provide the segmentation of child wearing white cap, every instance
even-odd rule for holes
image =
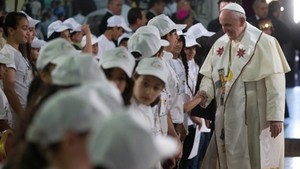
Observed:
[[[165,86],[167,82],[168,71],[166,66],[160,58],[156,57],[150,58],[145,58],[141,60],[138,64],[136,68],[136,73],[134,74],[134,78],[135,84],[133,89],[132,110],[132,115],[137,118],[139,122],[151,131],[153,135],[162,135],[160,123],[159,116],[158,114],[154,113],[153,108],[160,100],[160,95]]]
[[[27,98],[28,98],[28,105],[36,104],[42,95],[43,96],[45,93],[47,88],[52,84],[52,80],[51,73],[55,66],[63,60],[72,55],[76,55],[77,53],[75,49],[69,42],[62,38],[58,38],[53,40],[46,43],[41,49],[38,56],[36,63],[36,65],[38,72],[37,74],[30,85],[30,86]]]
[[[118,39],[117,45],[120,46],[124,46],[122,47],[128,48],[128,41],[131,35],[127,33],[123,33]]]
[[[175,127],[179,125],[182,126],[183,120],[183,99],[179,96],[178,83],[178,78],[176,74],[168,62],[173,58],[171,51],[177,43],[178,36],[176,31],[182,30],[187,26],[182,24],[175,24],[167,15],[161,14],[149,20],[148,25],[153,25],[157,27],[160,33],[161,37],[169,42],[169,46],[164,47],[164,52],[163,59],[167,65],[169,71],[168,82],[166,85],[166,90],[163,91],[162,96],[162,103],[161,107],[164,107],[159,111],[163,110],[165,111],[158,114],[163,114],[162,118],[164,129],[163,128],[164,133],[168,132],[174,136],[174,137],[178,137],[174,129],[171,125],[173,122]],[[168,115],[168,122],[166,125],[166,115]]]
[[[77,50],[81,50],[81,48],[83,52],[91,53],[92,51],[91,36],[92,36],[89,25],[85,24],[82,25],[78,23],[75,19],[71,17],[64,21],[63,24],[71,28],[70,33],[70,37],[72,42],[74,46]],[[86,37],[85,42],[85,47],[84,49],[82,45],[81,47],[81,42],[83,38],[84,34]]]
[[[90,162],[87,149],[87,140],[92,128],[95,123],[99,123],[102,120],[109,117],[112,113],[116,113],[109,106],[113,104],[120,110],[120,103],[116,102],[108,91],[106,85],[90,85],[86,86],[83,86],[58,93],[54,95],[43,103],[37,112],[29,126],[26,135],[26,141],[20,142],[14,150],[12,156],[7,165],[12,165],[12,168],[25,169],[25,168],[38,169],[45,168],[68,169],[90,169]]]
[[[117,47],[117,48],[104,52],[103,56],[99,62],[99,67],[103,70],[105,74],[107,79],[115,83],[122,95],[125,105],[129,105],[132,94],[133,86],[132,74],[135,66],[135,60],[133,56],[128,52],[126,48],[122,47]]]
[[[10,56],[15,61],[11,64],[7,64],[7,71],[3,82],[4,90],[14,113],[19,116],[21,116],[27,103],[27,97],[29,86],[33,78],[32,67],[28,60],[19,50],[19,45],[27,42],[28,34],[28,21],[25,14],[18,12],[11,12],[7,14],[6,19],[4,23],[4,33],[7,38],[7,43],[1,50],[2,54]]]
[[[0,132],[2,133],[4,130],[12,128],[12,114],[11,112],[9,103],[6,96],[3,91],[1,87],[0,90]],[[6,55],[0,53],[0,74],[1,78],[3,78],[7,68],[6,69],[6,64],[10,64],[13,63],[13,59]]]
[[[183,147],[183,154],[182,158],[180,162],[180,166],[184,168],[188,168],[192,166],[192,161],[198,153],[191,154],[192,149],[198,152],[200,136],[200,132],[204,125],[204,120],[198,117],[190,115],[191,110],[201,102],[203,98],[198,94],[196,94],[195,88],[199,71],[199,67],[196,63],[194,59],[196,52],[196,47],[199,46],[195,39],[192,35],[186,34],[181,36],[181,51],[178,59],[173,59],[173,63],[174,69],[178,74],[182,74],[184,76],[180,76],[180,82],[179,84],[183,90],[183,94],[182,95],[184,103],[183,109],[185,113],[184,116],[184,125],[189,134],[184,138]]]
[[[103,121],[94,126],[91,135],[89,142],[89,154],[91,158],[92,169],[154,169],[159,162],[164,160],[172,156],[176,153],[178,147],[175,140],[169,137],[155,136],[155,137],[148,131],[133,120],[130,116],[124,115],[119,115]]]
[[[162,53],[163,46],[168,46],[169,42],[160,38],[159,30],[154,26],[150,25],[146,25],[148,26],[143,26],[136,30],[136,32],[129,38],[128,43],[128,49],[134,56],[136,60],[140,60],[143,58],[152,57]]]
[[[157,57],[150,58],[145,58],[140,61],[136,69],[136,73],[134,76],[135,84],[133,92],[133,97],[132,101],[131,114],[133,118],[145,128],[152,133],[153,136],[163,136],[161,123],[160,116],[156,110],[155,112],[153,106],[157,106],[160,101],[160,96],[164,88],[166,83],[167,83],[168,71],[167,67],[165,63],[161,58]],[[168,165],[173,166],[175,165],[174,156],[172,158],[168,159]],[[161,164],[157,163],[156,168],[161,168]]]
[[[48,37],[47,41],[49,41],[55,39],[59,37],[66,39],[67,41],[71,43],[72,41],[70,35],[70,30],[71,28],[63,23],[62,21],[58,20],[53,22],[48,26],[47,39]]]
[[[91,44],[90,42],[91,47],[91,51],[89,51],[89,43],[88,45],[89,41],[88,39],[89,37],[85,35],[84,35],[81,41],[82,52],[83,51],[87,51],[87,53],[91,53],[92,55],[97,56],[99,50],[98,45],[98,41],[99,41],[97,37],[95,35],[91,34]]]
[[[36,67],[36,62],[39,54],[40,48],[45,45],[46,42],[43,40],[41,40],[36,37],[35,36],[31,44],[30,57],[31,60]]]
[[[29,31],[29,34],[27,43],[31,44],[31,43],[36,35],[36,29],[35,31],[36,24],[40,22],[39,20],[34,19],[27,14],[23,11],[19,11],[24,14],[25,14],[29,23],[28,27]]]
[[[117,43],[118,38],[126,31],[127,32],[131,32],[131,30],[127,25],[123,16],[116,15],[112,15],[107,21],[107,27],[105,32],[99,37],[98,36],[99,42],[99,51],[97,57],[97,59],[101,59],[102,54],[107,50],[114,49],[116,46],[114,42],[115,40]]]

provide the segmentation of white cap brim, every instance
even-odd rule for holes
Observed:
[[[126,25],[122,24],[121,27],[127,32],[131,32],[132,30]]]
[[[165,159],[169,158],[173,156],[177,153],[178,149],[178,145],[176,141],[173,138],[165,136],[161,136],[157,135],[159,136],[154,136],[154,143],[157,148],[157,149],[159,153],[158,155],[159,155],[161,159]]]
[[[175,23],[174,28],[176,31],[180,31],[186,28],[187,25],[185,24],[176,24]]]
[[[47,36],[48,39],[54,32],[62,32],[68,29],[72,29],[64,25],[62,25],[56,30],[54,30],[48,31]]]
[[[36,24],[40,22],[40,21],[35,19],[31,19],[30,21],[29,19],[29,27],[31,27],[35,28]]]
[[[186,44],[185,48],[186,47],[199,46],[200,48],[200,45],[195,41],[196,42],[186,43]]]
[[[163,75],[163,72],[158,72],[159,70],[154,71],[153,69],[145,69],[145,68],[141,70],[136,70],[136,72],[140,75],[150,75],[156,77],[162,81],[166,84],[167,84],[167,80],[166,75]]]
[[[166,40],[162,39],[160,40],[161,46],[164,46],[165,47],[170,45],[170,43]]]
[[[31,42],[31,47],[34,48],[40,48],[47,43],[45,42],[47,41],[41,40],[35,37],[32,43]]]

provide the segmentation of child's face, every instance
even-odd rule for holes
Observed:
[[[98,49],[99,51],[98,47],[98,43],[97,43],[93,45],[92,46],[92,52],[94,56],[95,54],[95,57],[98,53]]]
[[[22,18],[19,22],[17,28],[12,31],[10,35],[10,36],[14,37],[17,43],[20,44],[25,43],[27,42],[30,35],[29,36],[28,21],[26,18]]]
[[[79,31],[80,32],[76,32],[72,37],[72,41],[75,43],[78,43],[82,41],[83,36],[83,32]]]
[[[33,40],[36,35],[36,31],[34,27],[29,27],[29,35],[27,41],[27,43],[32,43]]]
[[[35,65],[38,57],[38,56],[40,48],[31,48],[31,60],[32,60]]]
[[[172,53],[179,54],[180,54],[181,51],[183,47],[183,42],[180,40],[178,40],[175,46],[172,51]]]
[[[156,98],[159,97],[160,94],[163,89],[164,85],[164,84],[161,80],[156,77],[149,75],[141,75],[135,79],[135,83],[133,91],[133,95],[138,102],[140,103],[148,106],[155,101]]]
[[[184,49],[187,59],[188,60],[192,60],[196,54],[196,46],[191,46],[193,47],[185,47]]]
[[[113,68],[107,75],[107,79],[114,82],[117,86],[121,93],[123,93],[125,90],[127,84],[126,81],[127,77],[126,74],[122,69],[118,68]]]
[[[167,34],[167,38],[166,38],[170,44],[169,46],[172,51],[173,49],[177,43],[178,39],[178,35],[176,31],[172,32],[171,34]]]

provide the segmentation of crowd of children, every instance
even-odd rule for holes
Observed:
[[[14,132],[10,145],[11,149],[3,164],[5,168],[17,169],[24,168],[38,169],[45,168],[68,169],[130,169],[191,168],[192,162],[198,153],[201,129],[205,128],[204,119],[191,115],[191,110],[196,106],[205,102],[206,98],[204,94],[196,91],[196,84],[201,65],[193,59],[199,46],[195,39],[201,36],[182,32],[186,28],[186,24],[176,24],[167,16],[163,14],[156,16],[133,31],[129,27],[122,16],[114,15],[108,18],[106,30],[98,37],[92,34],[88,24],[81,25],[73,17],[62,21],[58,20],[48,25],[47,41],[41,40],[36,37],[35,26],[39,21],[32,18],[23,12],[9,12],[4,21],[4,33],[7,42],[0,51],[0,75],[3,85],[0,91],[0,131],[13,130]]]

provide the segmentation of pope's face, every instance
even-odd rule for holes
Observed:
[[[223,10],[220,14],[219,19],[222,26],[223,31],[228,35],[231,40],[236,40],[241,34],[244,30],[245,26],[245,19],[240,16],[242,15],[237,14],[234,12],[227,10]]]

